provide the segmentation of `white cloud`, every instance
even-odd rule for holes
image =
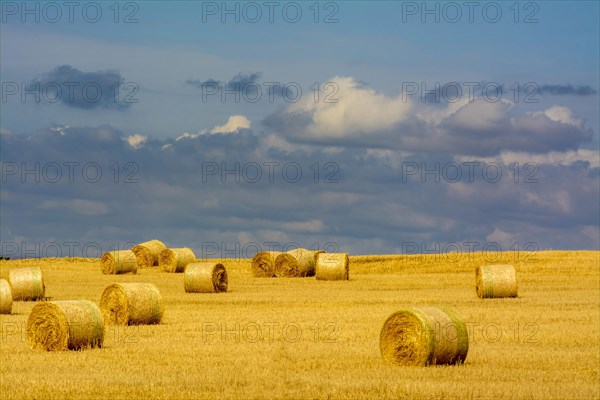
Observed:
[[[289,111],[293,113],[298,112],[307,112],[312,114],[312,123],[307,129],[307,134],[317,137],[323,136],[338,137],[352,136],[357,134],[389,129],[406,118],[412,109],[409,102],[403,100],[401,94],[396,97],[388,97],[360,83],[354,78],[337,76],[327,81],[335,86],[326,87],[327,83],[323,84],[318,103],[315,102],[313,96],[306,96],[300,101],[291,105]],[[328,98],[338,102],[325,102],[326,95],[332,95]],[[331,88],[336,88],[335,94]]]
[[[583,120],[573,117],[573,112],[568,107],[560,106],[556,105],[547,109],[542,112],[537,112],[529,113],[534,116],[544,115],[553,121],[571,125],[580,128],[583,126]]]
[[[251,123],[245,116],[241,115],[232,115],[225,124],[220,126],[216,126],[209,131],[212,134],[216,134],[220,133],[225,134],[230,133],[234,133],[240,129],[251,129]]]
[[[251,129],[251,122],[245,116],[241,115],[231,115],[225,124],[216,126],[209,130],[205,129],[195,134],[187,132],[183,134],[176,138],[176,142],[186,138],[196,138],[202,135],[206,135],[208,134],[212,135],[217,134],[228,134],[235,133],[241,129]]]
[[[453,112],[447,115],[452,119],[453,123],[461,127],[474,130],[493,130],[503,122],[507,117],[507,113],[515,104],[503,98],[495,103],[488,102],[479,98],[472,102],[464,104]],[[449,110],[453,110],[457,106],[448,106]]]
[[[57,132],[61,134],[61,136],[63,136],[67,133],[64,131],[70,127],[69,125],[64,125],[66,126],[62,126],[51,128],[49,129],[55,132]]]
[[[359,147],[373,149],[395,149],[414,153],[433,152],[438,153],[487,156],[495,155],[503,151],[524,151],[538,154],[577,148],[592,137],[592,131],[584,127],[583,121],[574,117],[570,108],[555,106],[541,112],[515,112],[516,103],[505,99],[492,102],[482,96],[471,99],[467,96],[442,107],[414,102],[401,93],[395,97],[380,93],[351,77],[335,77],[329,80],[336,85],[336,91],[332,96],[338,102],[324,103],[325,94],[332,94],[324,89],[318,102],[311,96],[305,96],[302,100],[268,116],[263,122],[272,131],[294,143],[344,147]],[[320,87],[327,87],[325,82]]]
[[[129,136],[125,138],[129,145],[135,149],[138,149],[142,147],[147,140],[147,136],[144,136],[140,134],[135,134]]]

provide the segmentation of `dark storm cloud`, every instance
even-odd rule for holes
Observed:
[[[70,107],[85,109],[95,109],[99,108],[121,110],[125,110],[136,102],[135,95],[139,89],[136,83],[126,82],[118,71],[107,71],[83,72],[69,65],[62,65],[49,72],[39,76],[27,83],[27,92],[36,94],[36,102],[53,103],[59,102]]]

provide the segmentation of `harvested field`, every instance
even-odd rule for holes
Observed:
[[[251,275],[250,260],[205,260],[226,265],[230,285],[226,294],[208,295],[183,292],[183,274],[166,274],[154,269],[142,269],[135,275],[119,275],[118,282],[150,282],[159,288],[166,311],[160,325],[106,325],[103,346],[79,352],[36,352],[30,349],[25,331],[28,315],[37,303],[15,301],[12,315],[1,315],[0,370],[2,399],[45,398],[217,399],[312,398],[380,399],[407,398],[598,399],[600,391],[600,319],[599,311],[600,287],[599,252],[558,252],[503,253],[493,260],[483,254],[388,256],[349,256],[352,272],[350,281],[320,281],[313,278],[256,279]],[[388,316],[399,310],[433,306],[451,308],[465,322],[469,335],[469,352],[463,365],[416,367],[387,365],[380,355],[380,331]],[[0,271],[5,275],[7,268],[43,265],[47,294],[54,300],[87,299],[98,304],[103,290],[115,281],[115,275],[102,275],[98,259],[0,261]],[[513,264],[519,273],[519,297],[481,300],[475,294],[474,270],[478,265]]]

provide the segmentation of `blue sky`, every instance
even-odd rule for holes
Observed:
[[[148,2],[80,2],[71,12],[63,2],[2,2],[0,75],[1,81],[2,240],[5,254],[24,245],[78,241],[101,244],[101,248],[158,237],[172,246],[189,246],[201,253],[205,242],[229,248],[250,243],[296,243],[303,246],[327,243],[354,254],[407,252],[416,243],[427,249],[474,242],[505,250],[534,243],[537,248],[596,249],[600,246],[598,170],[599,122],[599,7],[597,2],[474,2],[472,11],[462,2],[273,2],[273,19],[265,2]],[[105,177],[94,183],[85,178],[63,179],[71,162],[99,165]],[[304,176],[294,183],[281,174],[271,182],[265,178],[269,162],[300,167]],[[116,164],[129,166],[137,182],[108,179]],[[468,163],[483,167],[474,181],[467,180]],[[47,174],[58,163],[64,176],[56,182]],[[248,174],[257,163],[264,171],[257,181]],[[25,172],[39,162],[39,182]],[[490,178],[489,164],[503,175],[497,182]],[[460,180],[448,174],[460,165]],[[220,174],[239,163],[239,172]],[[322,181],[329,172],[335,181]],[[93,89],[83,96],[82,87]]]

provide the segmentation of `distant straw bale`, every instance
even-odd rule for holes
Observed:
[[[189,248],[172,248],[161,251],[159,258],[159,267],[162,272],[180,273],[184,272],[186,266],[190,263],[195,261],[196,257],[193,251]]]
[[[513,265],[488,265],[484,266],[481,266],[476,269],[476,293],[479,298],[492,298],[513,297],[517,297],[518,291],[516,273],[515,269]]]
[[[107,324],[112,325],[159,324],[162,318],[164,313],[164,306],[162,298],[158,289],[155,285],[148,283],[115,283],[106,287],[101,297],[100,308]]]
[[[321,280],[349,280],[349,257],[347,253],[317,253],[316,270],[316,279]]]
[[[186,292],[205,293],[213,293],[226,292],[228,285],[228,279],[226,270],[223,264],[219,263],[203,262],[195,262],[187,265],[184,274],[184,288]]]
[[[101,267],[103,274],[124,274],[129,273],[136,274],[138,267],[138,261],[133,251],[131,250],[118,250],[118,251],[105,252],[101,258]]]
[[[138,264],[140,268],[147,268],[155,266],[158,266],[159,260],[159,256],[162,251],[166,249],[166,247],[161,241],[157,240],[151,240],[146,242],[141,243],[133,247],[132,250],[138,260]]]
[[[325,252],[321,250],[314,251],[302,248],[297,248],[289,251],[278,256],[275,261],[275,276],[280,277],[301,277],[314,276],[317,255]]]

